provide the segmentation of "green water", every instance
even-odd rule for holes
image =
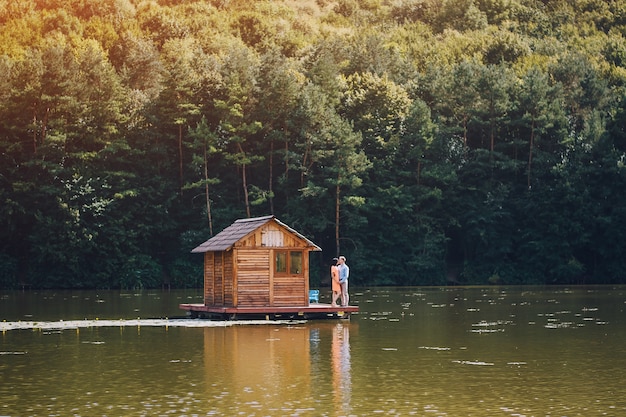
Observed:
[[[366,416],[613,416],[626,415],[626,389],[622,373],[626,363],[626,287],[595,287],[541,288],[532,287],[444,288],[353,288],[351,302],[360,306],[360,312],[347,321],[264,324],[228,323],[176,319],[183,315],[177,304],[200,302],[202,292],[65,292],[1,293],[0,300],[1,330],[0,341],[0,415],[15,416]],[[328,291],[322,289],[322,302],[328,301]],[[11,330],[19,322],[26,328]]]

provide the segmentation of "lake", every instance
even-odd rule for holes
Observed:
[[[295,322],[226,322],[186,319],[178,304],[202,302],[202,291],[58,291],[2,292],[0,296],[0,416],[409,416],[577,416],[626,415],[626,388],[623,375],[626,364],[626,286],[604,287],[455,287],[353,288],[350,301],[361,308],[350,320]],[[321,302],[329,302],[329,289],[323,288]]]

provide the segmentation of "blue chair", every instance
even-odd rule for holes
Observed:
[[[315,302],[313,303],[319,303],[319,290],[309,290],[309,303]]]

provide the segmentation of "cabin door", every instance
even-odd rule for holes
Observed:
[[[274,257],[273,294],[273,305],[278,306],[294,306],[307,305],[308,301],[308,295],[305,295],[306,290],[305,285],[305,253],[301,250],[274,250]]]

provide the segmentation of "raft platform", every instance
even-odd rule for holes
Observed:
[[[202,318],[224,320],[237,320],[254,319],[277,320],[311,320],[334,319],[349,319],[351,313],[359,312],[359,306],[347,306],[343,307],[339,306],[334,307],[329,304],[316,303],[312,303],[307,306],[270,306],[248,307],[209,306],[202,304],[180,304],[179,308],[186,311],[187,315],[192,318]]]

